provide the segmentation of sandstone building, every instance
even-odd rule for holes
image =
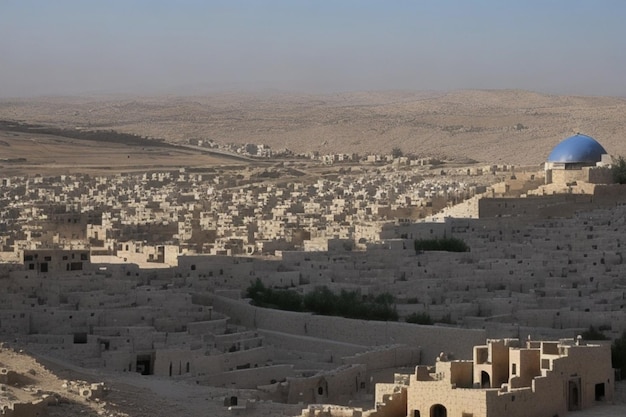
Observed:
[[[302,411],[301,417],[323,416],[360,417],[540,417],[566,416],[568,412],[588,408],[595,404],[613,400],[614,376],[611,366],[609,345],[587,344],[579,337],[575,339],[563,339],[559,341],[521,341],[517,339],[488,339],[486,345],[474,346],[473,360],[448,360],[447,355],[441,352],[434,366],[418,365],[412,375],[396,374],[393,384],[376,384],[376,410],[367,410],[321,405],[313,405]]]
[[[434,368],[420,365],[411,377],[407,391],[407,401],[408,415],[415,417],[486,417],[505,416],[536,417],[565,416],[567,412],[590,407],[597,401],[612,400],[614,385],[613,370],[611,366],[609,345],[587,345],[580,340],[542,341],[529,341],[520,343],[517,339],[487,340],[487,345],[474,347],[473,361],[447,361],[444,356],[439,359]]]

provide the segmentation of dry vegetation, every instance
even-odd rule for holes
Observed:
[[[626,154],[623,119],[626,114],[626,100],[620,98],[556,96],[513,90],[492,91],[458,91],[445,94],[418,92],[369,92],[326,95],[264,94],[219,94],[197,97],[97,97],[8,100],[0,101],[0,119],[15,120],[74,128],[109,129],[175,141],[185,141],[190,138],[203,138],[225,143],[265,143],[275,149],[288,148],[296,152],[317,151],[324,153],[337,152],[390,152],[392,148],[399,147],[406,153],[459,160],[472,159],[487,163],[540,164],[556,143],[577,131],[597,138],[611,154]]]

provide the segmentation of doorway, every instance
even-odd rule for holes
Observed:
[[[482,371],[481,374],[481,387],[484,388],[491,388],[490,377],[489,373],[485,372],[487,371]]]
[[[576,379],[572,379],[568,381],[568,411],[572,411],[579,410],[581,406],[580,403],[580,379],[578,378]]]
[[[447,417],[447,411],[446,407],[440,404],[436,404],[431,407],[430,413],[430,417]]]

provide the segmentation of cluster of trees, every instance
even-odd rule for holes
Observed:
[[[259,278],[246,289],[246,296],[252,299],[253,304],[260,307],[291,311],[303,311],[302,296],[294,291],[282,289],[273,289],[265,286]]]
[[[452,237],[448,238],[444,237],[445,238],[425,239],[416,239],[414,242],[415,251],[418,253],[424,251],[438,251],[461,252],[467,252],[471,249],[463,240]]]
[[[294,291],[286,289],[273,289],[267,287],[258,279],[247,288],[246,295],[252,299],[254,305],[262,307],[301,312],[310,312],[321,315],[336,316],[357,319],[385,321],[398,321],[398,314],[395,307],[395,299],[391,294],[385,293],[371,297],[364,297],[355,291],[347,291],[343,290],[338,294],[333,293],[327,286],[318,287],[313,291],[303,296]]]

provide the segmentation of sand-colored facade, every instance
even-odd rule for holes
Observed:
[[[609,345],[590,345],[580,340],[542,341],[529,341],[520,343],[517,339],[488,340],[486,345],[474,347],[473,361],[448,361],[443,355],[434,367],[418,366],[411,377],[407,389],[407,415],[415,417],[492,417],[507,416],[540,417],[565,416],[567,412],[587,408],[601,401],[611,401],[614,389],[614,374],[611,366],[610,349]]]
[[[371,410],[322,404],[312,405],[302,411],[301,417],[519,417],[563,417],[569,412],[588,408],[598,404],[612,401],[615,387],[609,345],[588,344],[579,338],[556,341],[530,341],[521,342],[517,339],[488,339],[486,344],[474,347],[473,360],[448,360],[447,355],[442,352],[434,366],[418,365],[412,375],[396,374],[394,383],[380,383],[376,385],[376,408]]]

